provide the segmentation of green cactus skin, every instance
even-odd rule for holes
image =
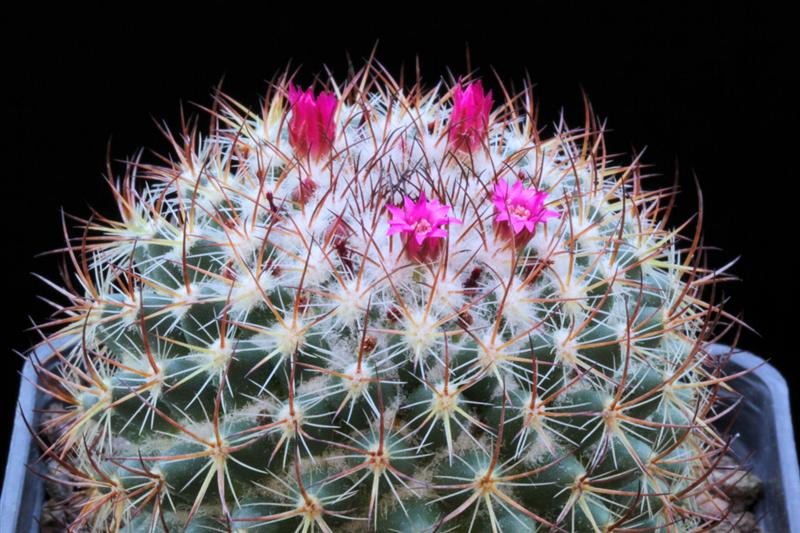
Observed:
[[[465,91],[442,88],[404,90],[374,63],[344,83],[328,82],[337,108],[318,152],[302,150],[301,105],[288,106],[289,81],[277,80],[258,114],[217,93],[207,136],[191,125],[168,137],[176,152],[153,165],[133,160],[122,177],[110,181],[120,212],[117,218],[94,217],[69,245],[70,274],[60,318],[48,324],[46,343],[63,342],[50,360],[37,362],[48,392],[62,409],[47,423],[47,453],[61,463],[76,491],[64,505],[73,509],[75,531],[227,531],[265,533],[372,530],[406,532],[459,531],[693,531],[714,523],[697,501],[715,489],[704,480],[725,443],[709,424],[721,378],[703,348],[719,324],[733,322],[702,296],[715,274],[701,267],[698,238],[684,246],[665,220],[674,190],[644,190],[640,163],[614,166],[593,115],[582,130],[558,124],[552,138],[538,135],[530,89],[494,107],[484,130],[461,132],[478,144],[456,144],[451,133]],[[389,236],[390,207],[423,193],[449,207],[449,222],[437,256],[415,258],[399,235]],[[546,208],[557,214],[538,222],[528,239],[503,237],[491,198],[500,181],[547,193]]]

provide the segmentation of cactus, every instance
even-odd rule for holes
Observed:
[[[74,530],[303,532],[318,531],[685,531],[705,528],[720,518],[703,503],[717,497],[707,477],[726,445],[711,424],[725,380],[703,347],[721,328],[736,321],[703,295],[720,274],[703,267],[699,233],[685,240],[666,224],[675,189],[646,190],[640,161],[617,166],[605,149],[604,131],[586,103],[586,126],[570,130],[561,120],[550,138],[540,136],[530,88],[496,102],[480,81],[461,79],[431,88],[404,87],[373,62],[343,83],[331,80],[324,91],[300,90],[286,75],[273,81],[258,113],[217,91],[206,135],[191,121],[177,133],[163,129],[175,152],[151,164],[134,157],[121,177],[107,177],[120,212],[116,219],[94,213],[68,241],[66,285],[49,284],[65,299],[54,318],[38,327],[54,354],[36,363],[42,388],[55,402],[38,440],[72,490],[63,505],[71,510]]]

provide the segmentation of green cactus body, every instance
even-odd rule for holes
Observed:
[[[551,139],[538,136],[529,90],[495,108],[478,83],[445,92],[416,86],[408,93],[372,66],[326,95],[301,94],[283,80],[268,95],[260,115],[219,94],[207,137],[192,128],[173,138],[176,154],[153,166],[134,162],[112,186],[121,212],[117,219],[96,218],[69,251],[75,268],[63,319],[48,339],[68,339],[53,364],[50,392],[66,408],[51,424],[59,434],[49,451],[68,464],[82,508],[73,525],[99,531],[505,531],[693,530],[713,521],[697,507],[705,475],[723,444],[708,422],[719,382],[703,348],[719,309],[701,298],[709,274],[697,265],[697,245],[681,250],[662,216],[673,191],[643,191],[639,165],[613,166],[597,128],[569,130],[560,125]]]

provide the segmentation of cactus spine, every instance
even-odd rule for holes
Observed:
[[[175,153],[155,164],[131,160],[123,176],[109,180],[120,211],[118,219],[94,215],[68,243],[71,267],[60,316],[41,327],[56,353],[38,365],[45,389],[60,406],[48,420],[41,442],[75,490],[64,504],[73,510],[73,528],[101,531],[528,531],[685,531],[704,528],[717,518],[698,502],[714,490],[704,480],[725,443],[710,425],[717,391],[723,382],[703,349],[724,314],[702,296],[715,274],[699,266],[698,237],[681,246],[679,234],[665,224],[675,190],[644,190],[640,163],[616,166],[605,151],[602,129],[588,110],[586,127],[573,130],[559,123],[552,138],[539,136],[529,89],[497,104],[478,82],[404,89],[381,69],[369,64],[359,74],[316,95],[280,78],[270,89],[259,112],[252,112],[226,95],[216,93],[208,135],[191,124],[168,136]]]

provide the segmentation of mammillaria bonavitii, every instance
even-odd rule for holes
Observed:
[[[702,295],[715,274],[701,266],[698,237],[681,249],[678,232],[665,226],[674,190],[645,190],[639,162],[616,166],[605,151],[603,132],[589,112],[585,128],[558,126],[551,137],[542,137],[535,123],[530,89],[495,104],[479,81],[404,88],[373,64],[341,84],[331,80],[324,92],[304,91],[283,78],[272,84],[260,112],[252,112],[222,93],[216,93],[208,135],[189,125],[169,138],[176,152],[158,163],[130,161],[123,176],[110,180],[120,217],[93,216],[67,249],[73,267],[60,316],[43,326],[56,354],[37,364],[47,392],[63,406],[46,424],[46,450],[76,489],[64,505],[73,509],[75,529],[153,531],[550,531],[679,531],[700,529],[718,518],[697,502],[715,490],[705,478],[725,444],[710,424],[722,378],[703,349],[725,315]]]

